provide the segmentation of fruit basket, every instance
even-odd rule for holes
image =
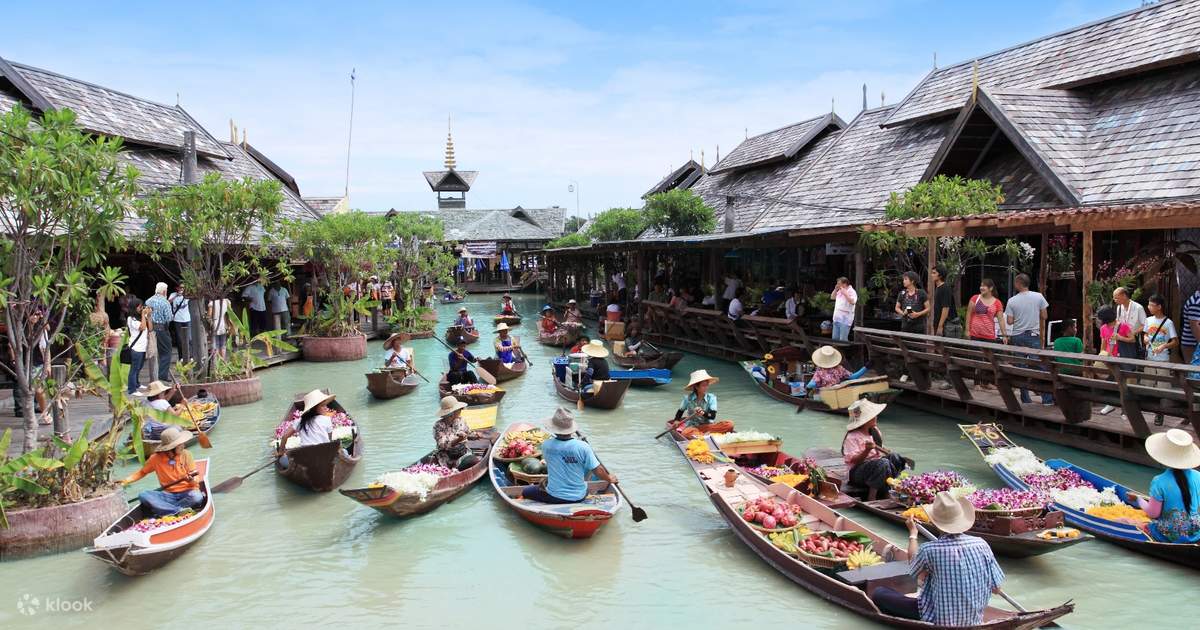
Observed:
[[[861,552],[873,552],[871,538],[859,532],[840,532],[824,531],[805,536],[797,547],[795,556],[812,566],[829,569],[844,569],[852,557],[860,557]]]
[[[528,484],[539,484],[547,480],[548,475],[544,473],[532,473],[526,472],[525,464],[525,460],[531,458],[522,458],[524,459],[509,463],[508,468],[509,475],[516,481]],[[544,470],[544,463],[539,461]]]
[[[760,497],[739,506],[736,510],[739,516],[753,528],[766,534],[790,531],[800,526],[803,514],[800,507],[772,497]]]

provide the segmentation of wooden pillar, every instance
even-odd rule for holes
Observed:
[[[53,431],[55,435],[64,438],[68,435],[69,427],[68,399],[60,395],[50,402],[53,421]],[[65,365],[51,365],[51,376],[57,387],[61,388],[67,384],[67,373]],[[119,360],[116,355],[110,360]],[[14,394],[20,395],[19,391]]]
[[[1085,228],[1082,232],[1081,290],[1082,296],[1082,313],[1085,353],[1094,353],[1093,342],[1093,318],[1092,307],[1088,301],[1087,294],[1087,289],[1093,281],[1093,249],[1094,231]]]
[[[867,294],[865,290],[865,258],[860,245],[856,243],[854,249],[854,288],[858,295],[858,300],[855,306],[855,321],[856,325],[861,325],[864,320],[865,307],[867,300]]]
[[[1053,298],[1046,295],[1049,283],[1049,235],[1048,231],[1044,231],[1041,235],[1041,259],[1038,274],[1038,290],[1046,297],[1048,301]],[[1040,332],[1045,335],[1045,330]]]
[[[932,280],[933,270],[937,262],[937,238],[934,234],[927,236],[927,259],[928,263],[927,276],[927,295],[932,308],[934,302],[933,298],[934,288]],[[935,327],[936,314],[931,310],[929,314],[926,318],[926,334],[933,335]]]

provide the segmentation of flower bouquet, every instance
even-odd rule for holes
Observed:
[[[944,491],[957,491],[953,494],[968,494],[974,491],[974,487],[959,473],[951,471],[938,470],[912,475],[903,472],[900,477],[887,480],[898,501],[910,506],[927,504],[932,503],[936,493]]]

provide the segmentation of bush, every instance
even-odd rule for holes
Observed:
[[[676,235],[680,236],[706,234],[713,232],[716,226],[715,212],[700,197],[690,190],[676,189],[666,192],[653,195],[647,199],[644,216],[646,227],[656,229],[669,236]]]
[[[586,236],[597,242],[632,240],[637,238],[645,228],[645,219],[642,211],[631,208],[612,208],[598,214],[589,225],[586,231]]]
[[[585,246],[590,245],[590,239],[582,234],[576,233],[571,233],[548,242],[545,247],[547,249],[554,249],[572,247]]]
[[[957,216],[992,213],[996,212],[1004,197],[999,186],[983,180],[965,179],[959,176],[949,177],[939,175],[927,182],[922,182],[902,193],[892,193],[885,207],[885,216],[889,219],[906,219]]]

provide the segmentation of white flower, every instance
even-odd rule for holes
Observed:
[[[1034,256],[1036,251],[1034,247],[1030,244],[1023,241],[1019,243],[1022,251],[1021,255],[1022,259],[1027,260],[1031,260]]]
[[[731,443],[762,441],[772,441],[780,439],[770,434],[751,430],[752,431],[740,431],[735,433],[717,434],[712,435],[714,442],[719,445]]]
[[[332,440],[336,441],[353,437],[353,429],[349,426],[336,426],[332,432]]]
[[[1033,452],[1023,447],[1012,447],[996,449],[984,457],[986,463],[990,465],[1002,465],[1018,477],[1024,477],[1030,474],[1049,474],[1054,472],[1039,460]]]
[[[416,473],[398,471],[386,473],[376,479],[375,483],[387,486],[403,494],[417,495],[423,501],[430,491],[436,487],[441,477],[435,474],[426,472]]]

